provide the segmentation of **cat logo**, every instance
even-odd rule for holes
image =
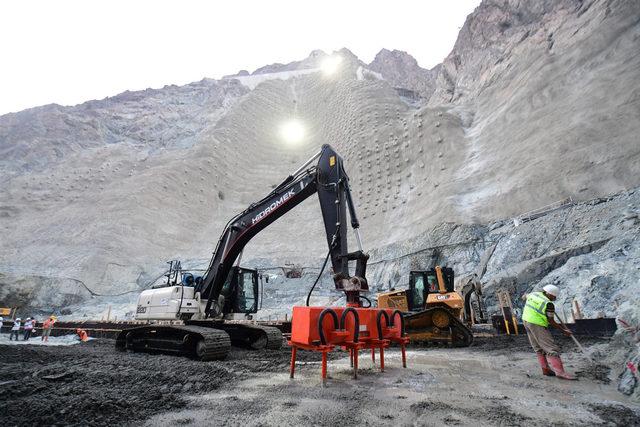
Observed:
[[[449,299],[449,295],[439,295],[435,298],[438,300],[444,300]]]
[[[333,167],[335,165],[336,161],[336,157],[334,156],[330,156],[329,161],[330,168],[331,167]]]

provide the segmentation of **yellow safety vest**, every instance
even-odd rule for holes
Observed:
[[[546,312],[547,304],[551,301],[541,292],[533,292],[527,296],[526,303],[522,315],[523,321],[544,327],[548,327],[549,323]]]

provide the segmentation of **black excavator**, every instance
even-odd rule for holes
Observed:
[[[358,223],[349,186],[349,179],[343,168],[343,159],[328,145],[323,145],[321,150],[261,200],[252,204],[229,221],[220,237],[206,272],[200,277],[184,272],[177,261],[171,262],[166,285],[142,291],[138,301],[136,319],[157,322],[124,330],[116,338],[116,349],[179,354],[202,360],[218,360],[226,357],[231,345],[259,348],[280,348],[284,337],[278,328],[229,321],[236,315],[246,316],[257,312],[259,305],[258,271],[233,265],[241,256],[243,249],[253,237],[313,194],[318,194],[329,250],[324,266],[331,259],[336,290],[347,291],[348,303],[360,302],[360,292],[369,291],[365,277],[368,255],[363,252]],[[348,253],[346,211],[347,207],[358,248],[356,252]],[[355,276],[350,276],[349,261],[356,261]]]

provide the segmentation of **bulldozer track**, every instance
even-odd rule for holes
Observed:
[[[470,346],[473,342],[473,332],[459,319],[454,316],[451,317],[453,321],[451,325],[452,341],[452,345],[456,347],[466,347]]]
[[[466,347],[471,345],[473,341],[473,333],[465,324],[448,310],[440,307],[434,307],[416,313],[412,313],[404,316],[406,331],[413,341],[420,342],[438,342],[449,341],[455,347]],[[448,317],[449,323],[446,329],[448,333],[442,333],[443,329],[439,329],[433,325],[427,325],[421,324],[420,320],[427,318],[436,313],[445,313]],[[434,330],[434,334],[426,337],[420,335]],[[414,323],[414,320],[419,321]]]

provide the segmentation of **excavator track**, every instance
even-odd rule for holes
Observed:
[[[473,333],[468,327],[448,310],[441,307],[435,307],[415,313],[408,314],[404,316],[406,332],[413,342],[433,343],[449,343],[455,347],[466,347],[471,345],[473,341]],[[446,326],[442,325],[439,327],[434,324],[434,317],[437,324],[443,320],[443,316],[446,321]]]
[[[185,356],[202,361],[219,360],[225,359],[230,350],[231,340],[228,334],[223,330],[206,327],[187,325],[164,326],[150,325],[122,330],[116,339],[116,349],[124,351],[129,350],[136,352],[163,353],[176,354]]]
[[[283,336],[281,331],[275,327],[235,323],[222,323],[215,327],[226,331],[230,337],[232,345],[240,347],[246,347],[254,349],[277,349],[281,348],[283,341]]]

